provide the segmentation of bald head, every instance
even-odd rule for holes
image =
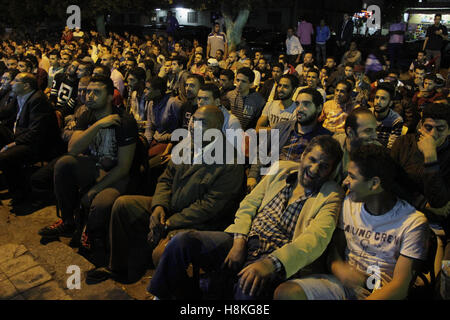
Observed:
[[[37,90],[37,79],[33,74],[24,72],[17,74],[17,75],[12,83],[12,91],[18,96],[22,96],[32,91]]]
[[[198,108],[193,116],[195,120],[199,121],[200,120],[202,121],[204,126],[205,126],[205,130],[213,128],[221,130],[223,126],[224,121],[224,117],[222,112],[217,106],[207,105],[208,106],[203,106]]]

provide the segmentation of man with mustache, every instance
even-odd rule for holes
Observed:
[[[327,101],[324,105],[322,112],[320,116],[319,121],[323,121],[323,126],[327,129],[333,132],[340,133],[344,132],[344,128],[345,120],[348,114],[348,113],[352,111],[353,107],[350,95],[352,88],[351,83],[347,81],[343,80],[337,83],[334,93],[334,99]]]
[[[322,96],[317,90],[310,88],[305,88],[300,91],[297,97],[296,104],[296,118],[292,120],[280,122],[272,128],[279,131],[279,150],[280,160],[300,161],[301,156],[309,142],[315,137],[319,135],[331,135],[333,134],[318,123],[318,118],[321,112],[323,104]],[[247,190],[251,191],[261,179],[261,175],[260,171],[262,164],[253,164],[250,169],[247,181]]]
[[[379,142],[385,147],[391,149],[394,142],[402,133],[403,123],[404,123],[402,117],[392,109],[394,92],[393,87],[387,84],[380,84],[376,90],[372,110],[377,120],[377,127],[376,129]]]
[[[390,156],[388,150],[381,146],[363,145],[351,152],[348,176],[344,182],[350,192],[344,201],[337,228],[329,247],[328,268],[332,274],[318,274],[288,281],[279,286],[275,293],[275,299],[322,300],[352,300],[356,299],[379,300],[398,300],[407,298],[411,284],[421,262],[427,259],[426,244],[428,240],[429,230],[427,219],[397,193],[396,187],[400,172],[396,163]]]
[[[54,186],[56,198],[61,210],[62,219],[51,225],[40,230],[39,234],[45,238],[57,238],[61,236],[72,237],[71,246],[80,246],[81,226],[77,224],[79,203],[89,210],[86,232],[89,238],[85,247],[89,247],[94,252],[101,252],[94,264],[102,264],[105,257],[106,239],[112,205],[117,197],[125,192],[129,183],[129,172],[133,161],[137,137],[137,125],[135,119],[123,109],[119,109],[112,104],[114,89],[113,81],[109,78],[100,76],[93,76],[87,88],[86,106],[89,110],[78,119],[76,126],[68,145],[68,154],[62,157],[56,162],[54,172]]]
[[[335,228],[343,197],[342,189],[331,180],[335,169],[341,158],[342,153],[337,142],[331,136],[319,136],[311,140],[304,152],[300,163],[289,161],[280,161],[277,169],[273,169],[273,174],[265,177],[261,182],[241,203],[234,222],[224,232],[190,231],[178,234],[167,245],[148,288],[149,292],[161,299],[176,299],[199,298],[200,293],[196,289],[196,284],[188,275],[186,268],[191,262],[195,268],[201,268],[206,271],[222,270],[221,278],[234,288],[221,288],[221,293],[230,298],[229,294],[233,293],[235,299],[251,300],[272,298],[275,287],[281,282],[297,273],[308,274],[319,269],[322,262],[319,258],[326,249]]]

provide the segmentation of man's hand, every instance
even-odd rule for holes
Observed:
[[[420,137],[418,142],[417,143],[418,149],[423,153],[425,162],[433,162],[437,160],[436,145],[436,141],[433,136],[422,127],[417,131],[419,131]]]
[[[13,142],[11,143],[10,143],[4,146],[0,151],[0,153],[4,152],[9,149],[17,145],[15,144],[17,143]]]
[[[85,194],[84,194],[81,200],[81,203],[84,208],[89,208],[91,204],[91,203],[95,196],[100,192],[93,188],[92,188]]]
[[[367,277],[365,274],[357,270],[350,265],[346,262],[342,261],[337,261],[333,263],[332,268],[333,274],[341,281],[343,285],[350,288],[365,287],[365,284]]]
[[[244,262],[246,257],[246,240],[242,238],[237,238],[235,239],[234,240],[233,245],[230,251],[224,261],[223,266],[223,267],[227,267],[232,270],[236,272],[240,269]]]
[[[149,244],[153,247],[156,247],[161,239],[164,237],[166,220],[164,208],[161,206],[157,206],[153,211],[151,216],[150,219],[148,239]]]
[[[121,120],[119,115],[117,114],[111,114],[97,121],[97,125],[101,128],[106,128],[111,126],[120,125]]]
[[[247,193],[249,193],[254,189],[257,184],[257,180],[254,178],[248,178],[247,181]]]
[[[265,258],[249,265],[243,269],[238,273],[239,278],[239,285],[241,289],[244,294],[249,294],[250,296],[259,295],[266,285],[269,280],[273,277],[275,269],[273,262],[269,259]]]

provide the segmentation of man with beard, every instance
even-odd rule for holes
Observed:
[[[326,93],[324,89],[318,86],[320,81],[319,78],[320,71],[315,68],[311,68],[306,74],[306,86],[301,87],[297,88],[295,92],[294,91],[293,99],[295,100],[299,92],[300,91],[306,88],[311,88],[316,90],[320,92],[323,98],[323,102],[325,103],[326,99]]]
[[[121,276],[132,282],[139,280],[153,260],[154,266],[158,264],[160,256],[168,242],[170,243],[174,235],[187,230],[223,230],[232,220],[235,211],[239,202],[244,174],[243,166],[235,162],[226,164],[223,158],[217,163],[206,164],[203,160],[198,164],[192,163],[195,157],[194,149],[202,149],[204,155],[210,147],[210,141],[203,141],[198,146],[192,138],[194,127],[201,123],[201,128],[194,129],[203,135],[207,130],[214,129],[220,131],[223,125],[223,114],[216,106],[203,106],[196,110],[193,116],[194,121],[190,127],[190,135],[179,144],[190,144],[189,163],[176,163],[169,161],[167,168],[159,180],[153,197],[145,196],[123,196],[116,201],[112,210],[112,216],[110,232],[111,245],[110,250],[110,260],[107,268],[94,269],[88,272],[88,279],[98,281],[105,280],[110,277],[116,278]],[[226,143],[226,138],[222,137],[213,143]],[[186,153],[176,155],[184,157]]]
[[[83,246],[91,248],[94,253],[99,252],[104,254],[97,255],[96,265],[104,263],[107,241],[106,236],[109,225],[111,209],[115,199],[125,192],[129,182],[129,173],[133,160],[137,137],[137,127],[136,122],[132,116],[112,104],[114,89],[113,81],[109,78],[98,76],[92,78],[87,88],[87,98],[86,105],[89,110],[83,114],[78,120],[68,146],[68,154],[62,157],[56,162],[54,170],[54,186],[56,198],[61,210],[62,219],[51,225],[40,229],[39,234],[44,238],[57,238],[61,236],[72,237],[71,246],[77,246],[80,242],[82,227],[79,223],[80,205],[89,210],[86,228],[88,239]]]
[[[313,139],[304,152],[300,163],[289,161],[280,161],[277,169],[273,168],[273,174],[266,176],[261,182],[241,203],[234,222],[224,232],[190,231],[176,235],[166,247],[148,288],[149,292],[161,299],[198,299],[200,294],[196,287],[196,283],[188,275],[186,268],[192,263],[194,269],[201,268],[205,271],[220,271],[219,278],[224,280],[226,287],[220,287],[223,298],[229,299],[231,293],[236,300],[249,299],[271,299],[275,288],[279,283],[296,274],[309,273],[323,263],[319,258],[325,250],[335,229],[344,193],[335,182],[331,181],[333,173],[342,156],[338,143],[329,136],[320,136]]]
[[[130,95],[127,100],[127,104],[126,108],[128,112],[132,114],[138,124],[139,131],[144,131],[145,127],[145,122],[147,119],[147,108],[148,104],[145,98],[144,90],[145,88],[145,72],[141,67],[137,67],[130,70],[128,77],[129,86],[130,90]]]
[[[309,142],[315,137],[321,135],[332,135],[332,133],[326,129],[317,121],[322,109],[323,101],[320,94],[317,90],[310,88],[305,88],[300,91],[297,97],[296,103],[297,107],[295,114],[297,118],[289,121],[281,121],[272,128],[279,130],[279,154],[280,160],[300,161],[301,156]],[[247,182],[247,190],[250,191],[254,188],[261,178],[260,169],[263,167],[259,164],[253,164],[249,171]]]
[[[256,124],[256,130],[258,131],[262,129],[269,130],[281,121],[295,120],[295,112],[297,105],[292,99],[294,91],[295,91],[298,85],[298,79],[292,75],[283,75],[280,79],[277,91],[279,100],[275,100],[266,103],[261,115]]]
[[[404,123],[402,117],[397,113],[391,109],[393,102],[394,91],[391,85],[385,84],[380,84],[377,88],[374,99],[372,111],[373,111],[377,121],[377,127],[376,129],[379,142],[385,147],[391,149],[394,142],[402,133],[403,123]]]
[[[329,247],[328,266],[332,274],[315,274],[286,282],[276,289],[275,299],[324,300],[352,300],[356,299],[379,300],[400,300],[408,297],[409,290],[421,265],[427,258],[427,245],[429,234],[427,218],[399,196],[396,188],[400,174],[398,166],[390,156],[388,150],[380,146],[370,146],[364,145],[351,152],[348,177],[343,181],[350,191],[343,204],[336,231]]]
[[[272,67],[272,78],[269,79],[265,81],[263,86],[259,91],[259,92],[267,102],[269,102],[275,99],[276,99],[276,97],[277,87],[280,79],[283,74],[284,69],[283,65],[279,63],[275,63]]]
[[[319,121],[323,121],[323,126],[327,129],[335,133],[344,132],[345,120],[348,114],[348,113],[352,111],[353,107],[350,95],[352,88],[350,83],[344,80],[339,82],[338,81],[334,94],[334,99],[327,101],[324,105]]]
[[[192,115],[193,115],[197,108],[198,107],[197,102],[197,95],[200,88],[204,83],[204,78],[198,75],[190,74],[186,80],[185,89],[187,100],[183,104],[180,109],[180,113],[179,122],[178,128],[182,128],[187,129]]]
[[[341,182],[346,178],[347,174],[350,153],[357,145],[371,143],[380,144],[377,139],[377,131],[376,133],[377,122],[375,117],[372,112],[368,109],[360,107],[351,111],[345,121],[345,133],[337,133],[332,136],[339,142],[343,151],[343,157],[337,172],[336,181]]]

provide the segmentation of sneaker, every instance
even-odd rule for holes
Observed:
[[[109,269],[105,267],[99,267],[101,268],[97,268],[87,271],[86,276],[86,282],[89,284],[95,284],[101,282],[102,282],[108,279],[113,278],[116,276],[114,272]]]
[[[58,221],[51,225],[43,228],[37,233],[43,237],[61,237],[59,236],[68,237],[72,237],[75,230],[75,226],[66,224],[60,219]]]

